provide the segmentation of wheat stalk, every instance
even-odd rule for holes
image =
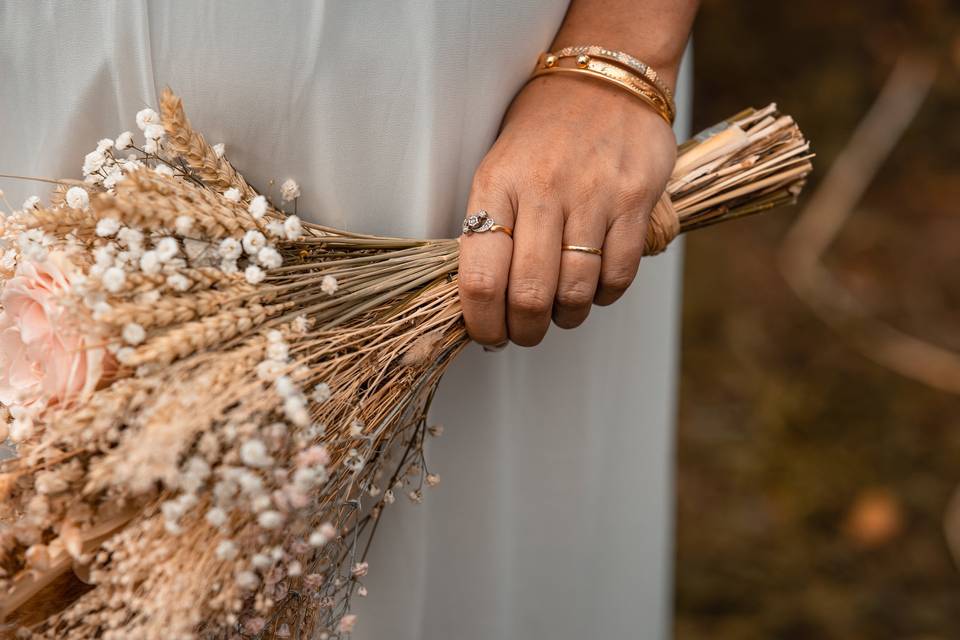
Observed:
[[[145,230],[170,230],[175,228],[177,218],[182,215],[190,216],[198,230],[205,237],[212,240],[241,236],[248,230],[263,231],[263,226],[248,213],[246,207],[221,197],[218,193],[198,187],[186,181],[158,174],[147,169],[130,172],[124,181],[117,185],[116,195],[104,194],[94,201],[94,211],[99,218],[116,218],[125,224]]]
[[[230,188],[237,188],[246,200],[252,200],[257,194],[227,160],[217,154],[200,133],[194,130],[184,112],[181,100],[167,86],[161,94],[160,105],[164,126],[170,138],[170,147],[173,152],[183,158],[205,183],[215,190],[222,192]]]

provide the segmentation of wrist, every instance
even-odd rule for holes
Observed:
[[[694,0],[646,0],[639,2],[624,0],[572,0],[567,15],[550,48],[556,50],[569,46],[592,44],[624,52],[646,63],[662,77],[672,91],[675,87],[680,65],[687,43],[698,2]]]
[[[651,107],[618,87],[592,78],[573,75],[547,75],[532,78],[519,93],[504,118],[504,128],[513,120],[542,120],[544,113],[552,112],[561,117],[571,116],[579,119],[586,125],[602,121],[626,135],[629,130],[641,129],[645,131],[661,130],[670,143],[667,148],[675,149],[676,141],[672,127]]]

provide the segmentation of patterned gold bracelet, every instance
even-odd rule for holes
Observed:
[[[554,54],[544,53],[540,58],[531,78],[553,73],[575,73],[590,76],[619,86],[643,101],[672,126],[675,114],[669,102],[658,90],[635,74],[620,67],[593,59],[585,55],[578,56],[574,66],[567,66],[569,58],[560,58]]]
[[[676,111],[674,98],[670,89],[662,80],[653,68],[636,58],[624,52],[609,49],[596,45],[567,46],[552,53],[558,57],[578,56],[585,55],[610,60],[632,69],[659,90],[670,104],[673,111]]]

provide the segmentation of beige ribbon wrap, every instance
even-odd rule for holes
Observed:
[[[649,218],[644,245],[643,255],[648,256],[656,255],[664,251],[670,243],[680,232],[680,224],[678,215],[675,210],[668,194],[664,192],[655,206]]]

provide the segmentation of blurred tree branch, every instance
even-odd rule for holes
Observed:
[[[788,283],[813,312],[869,359],[900,374],[940,390],[960,394],[960,355],[903,332],[876,318],[867,307],[839,282],[823,264],[824,255],[846,223],[880,168],[915,117],[931,88],[937,72],[936,64],[929,58],[908,54],[899,59],[879,95],[786,236],[781,246],[780,261],[781,270]]]

